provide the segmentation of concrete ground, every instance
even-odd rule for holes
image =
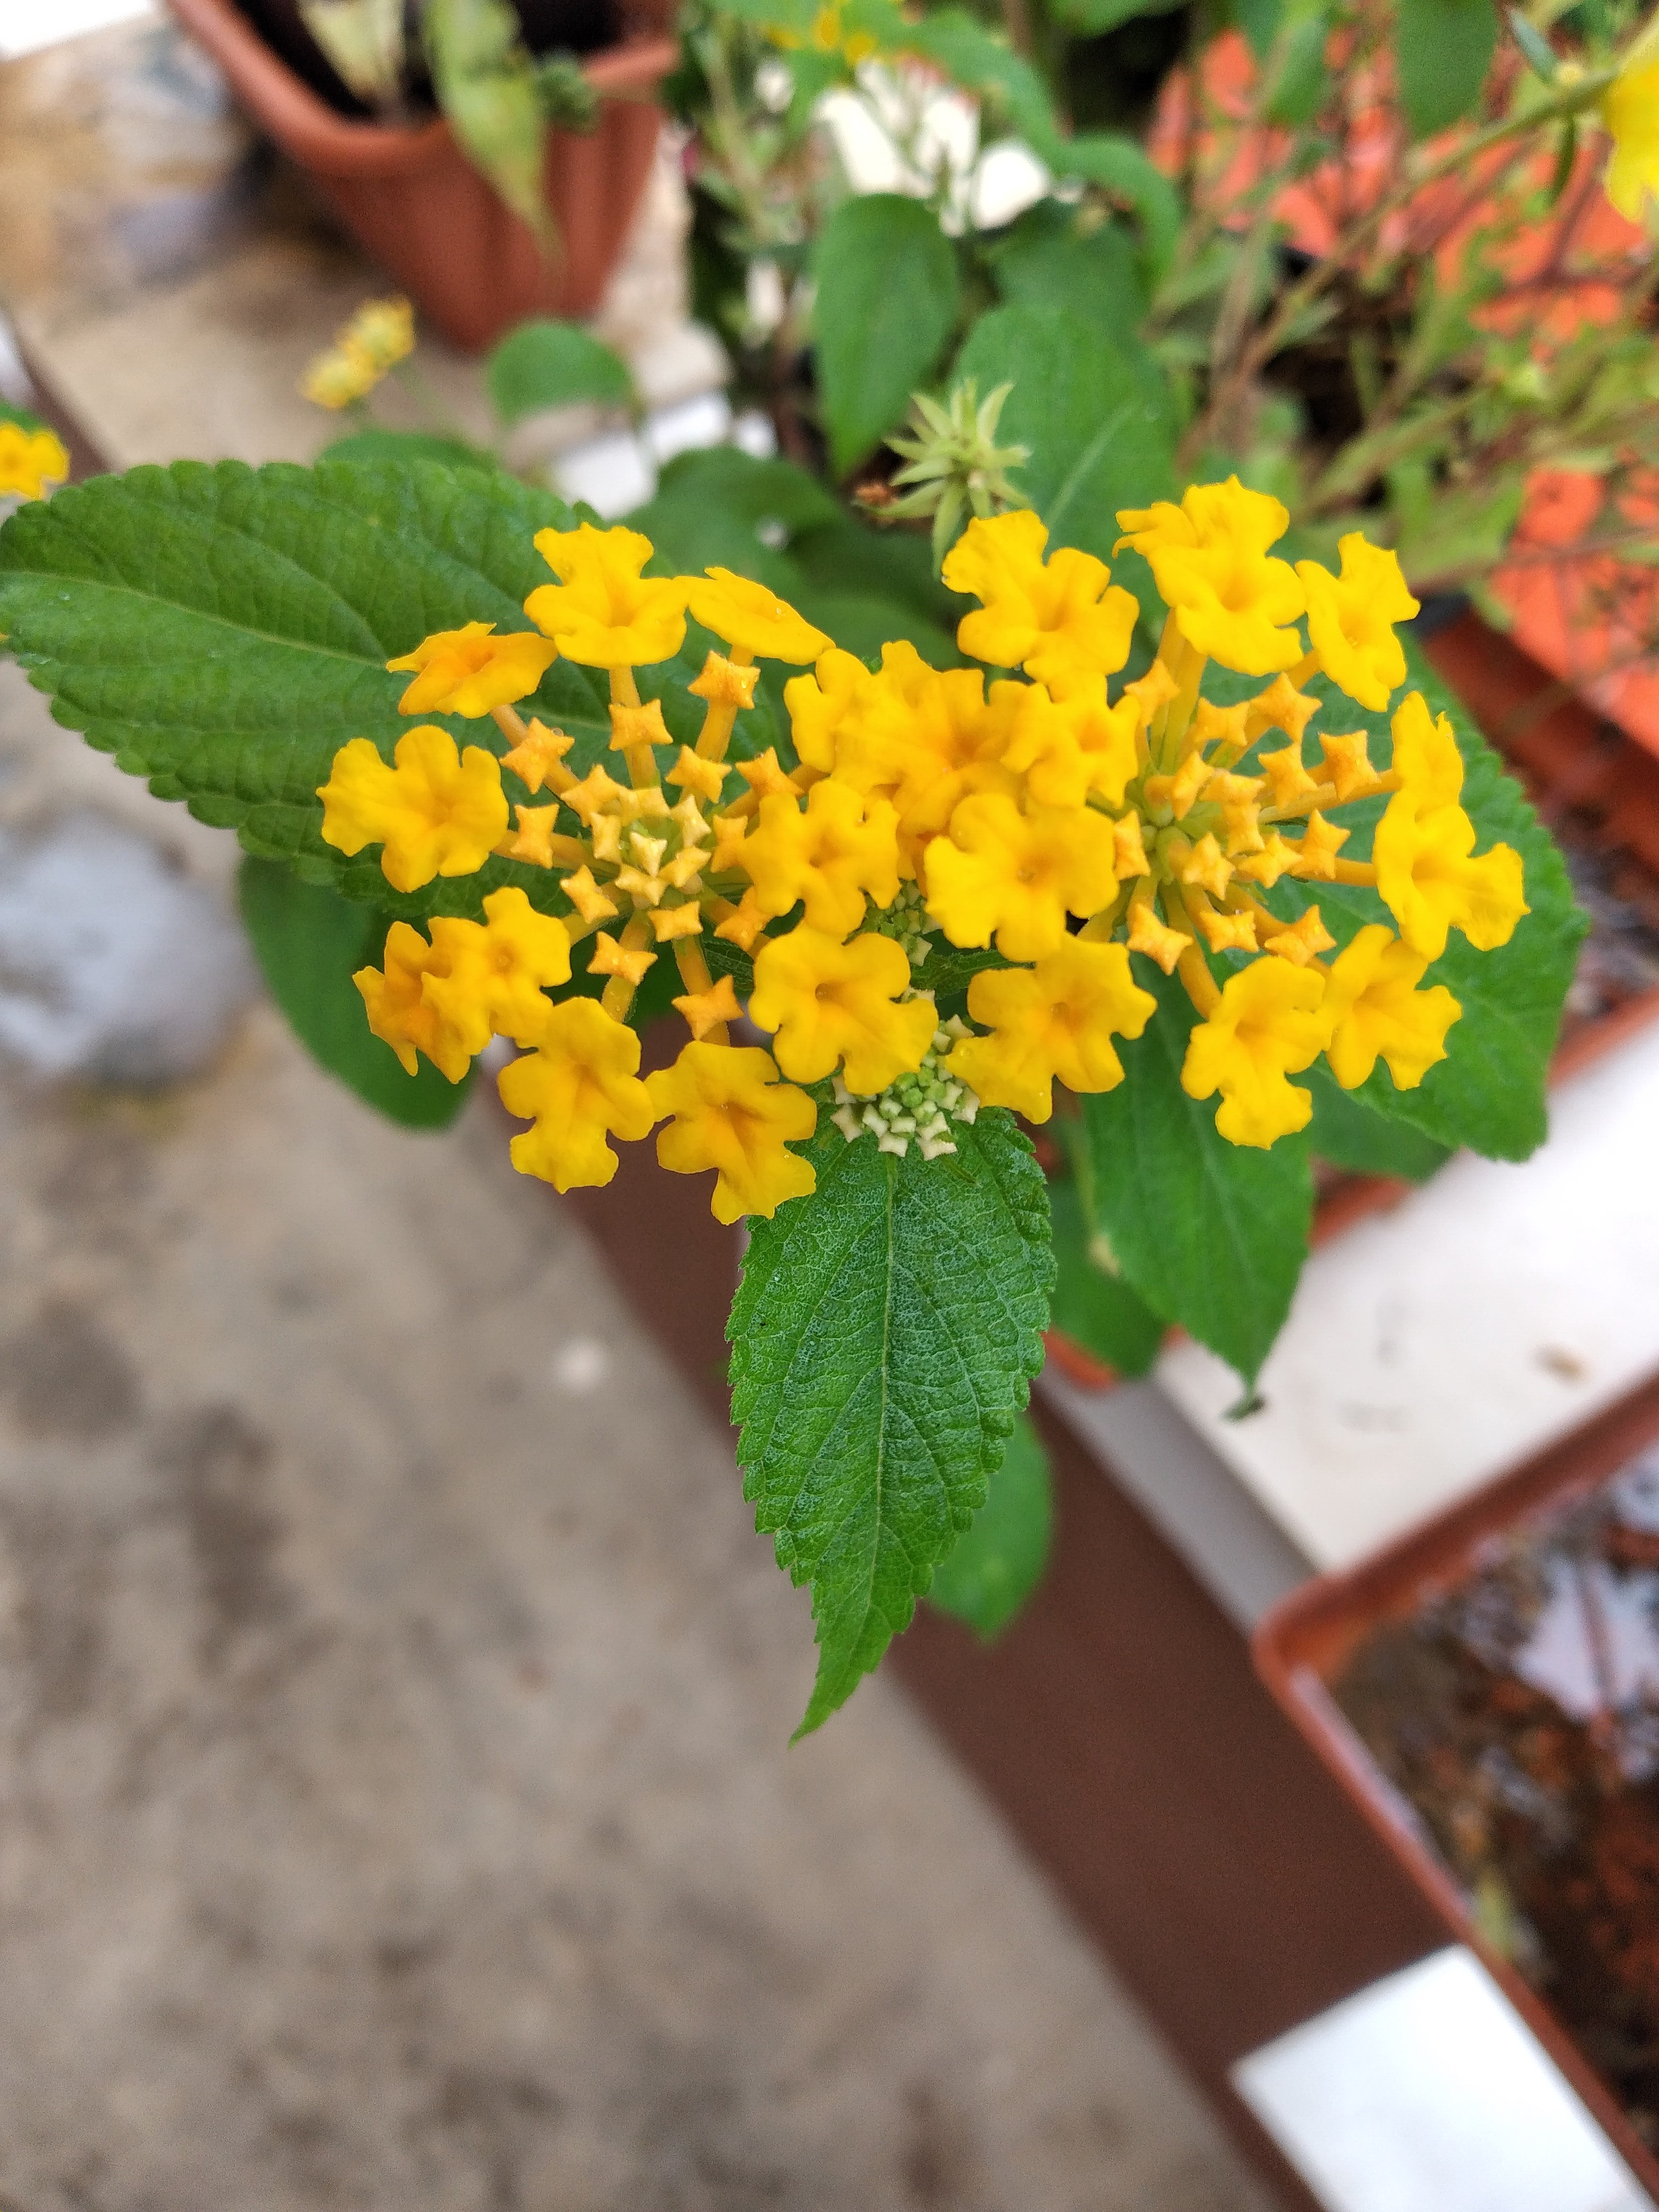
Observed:
[[[900,1694],[878,1679],[812,1741],[787,1747],[813,1670],[809,1613],[752,1531],[727,1443],[627,1315],[571,1217],[508,1165],[503,1125],[483,1097],[438,1139],[382,1126],[308,1061],[268,1006],[255,1003],[198,1079],[146,1093],[0,1079],[0,2204],[6,2212],[878,2212],[914,2205],[1000,2212],[1218,2212],[1261,2202],[1133,2009]],[[203,885],[222,880],[229,850],[53,727],[13,669],[0,669],[0,807],[24,842],[85,805],[164,843]]]

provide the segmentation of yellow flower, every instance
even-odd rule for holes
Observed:
[[[568,935],[562,921],[532,908],[523,890],[509,887],[493,893],[483,900],[484,926],[458,918],[435,917],[429,925],[432,944],[447,964],[447,973],[429,973],[422,988],[427,1002],[463,1034],[473,1020],[483,1024],[483,1035],[473,1050],[482,1050],[491,1035],[507,1036],[523,1046],[538,1042],[550,1008],[544,990],[569,980],[570,970]]]
[[[812,1165],[787,1149],[788,1142],[809,1139],[816,1129],[817,1108],[806,1093],[778,1080],[778,1068],[765,1050],[695,1042],[684,1047],[673,1066],[650,1073],[646,1082],[656,1116],[674,1116],[657,1139],[658,1158],[662,1167],[677,1173],[718,1172],[710,1208],[717,1220],[727,1224],[749,1213],[770,1218],[785,1200],[810,1194],[817,1185]]]
[[[987,789],[1017,796],[1020,780],[1000,763],[1030,687],[1008,682],[994,684],[988,701],[981,671],[934,672],[907,642],[884,647],[883,669],[868,680],[859,714],[849,720],[837,745],[837,778],[869,796],[890,798],[899,817],[901,856],[906,872],[914,873],[927,839],[944,832],[960,799]]]
[[[1304,657],[1300,635],[1287,625],[1304,611],[1306,593],[1290,564],[1267,553],[1289,526],[1288,512],[1279,500],[1243,487],[1235,475],[1224,483],[1188,487],[1180,507],[1163,501],[1145,511],[1124,510],[1117,516],[1127,542],[1148,560],[1163,599],[1175,613],[1180,633],[1194,649],[1240,672],[1258,677],[1289,668]]]
[[[1371,545],[1360,532],[1349,532],[1338,542],[1342,571],[1338,577],[1312,560],[1297,562],[1296,573],[1305,588],[1310,644],[1323,672],[1364,707],[1380,712],[1407,675],[1406,656],[1392,626],[1416,617],[1420,605],[1407,589],[1395,552]]]
[[[943,580],[950,589],[981,599],[981,611],[965,616],[957,630],[960,650],[994,666],[1020,666],[1056,694],[1123,667],[1139,610],[1133,595],[1109,583],[1109,569],[1098,558],[1073,548],[1060,548],[1044,562],[1048,529],[1030,510],[1017,510],[995,518],[974,518],[943,564]]]
[[[64,482],[70,472],[70,459],[58,435],[46,428],[28,428],[18,422],[0,420],[0,497],[11,496],[30,501],[46,496],[48,483]]]
[[[981,973],[970,982],[967,1004],[971,1018],[994,1031],[991,1036],[964,1038],[953,1048],[947,1063],[950,1072],[967,1083],[985,1104],[1012,1108],[1034,1121],[1046,1121],[1052,1112],[1052,1082],[1056,1077],[1075,1092],[1100,1092],[1116,1086],[1125,1072],[1110,1041],[1112,1032],[1138,1039],[1157,1007],[1156,999],[1133,982],[1126,946],[1073,939],[1031,967]]]
[[[1480,858],[1471,857],[1477,834],[1471,818],[1457,802],[1464,777],[1462,758],[1447,718],[1431,722],[1422,695],[1413,693],[1394,717],[1395,767],[1403,779],[1376,829],[1373,846],[1378,892],[1397,922],[1403,942],[1431,962],[1443,954],[1450,927],[1459,927],[1478,950],[1489,951],[1507,943],[1525,913],[1522,859],[1512,848],[1501,843]]]
[[[351,857],[372,842],[382,843],[381,867],[387,880],[399,891],[414,891],[438,875],[453,876],[476,872],[507,831],[508,811],[495,757],[481,748],[468,746],[463,755],[448,732],[435,726],[420,726],[403,734],[395,748],[396,769],[387,767],[370,739],[355,738],[336,754],[329,782],[317,790],[325,805],[323,840]]]
[[[1016,730],[1003,756],[1005,767],[1024,774],[1030,795],[1042,805],[1065,807],[1081,806],[1093,792],[1115,808],[1122,803],[1124,790],[1139,767],[1136,742],[1140,720],[1139,702],[1125,696],[1114,707],[1107,704],[1105,678],[1082,684],[1060,701],[1051,701],[1042,685],[1026,687]]]
[[[828,775],[837,769],[839,737],[874,678],[856,656],[832,646],[818,660],[813,673],[793,678],[784,686],[784,702],[790,716],[793,743],[801,762]]]
[[[1339,1083],[1351,1090],[1368,1080],[1379,1057],[1385,1059],[1397,1089],[1417,1087],[1431,1066],[1446,1057],[1445,1036],[1462,1012],[1456,998],[1443,986],[1417,989],[1429,963],[1380,924],[1363,927],[1332,965],[1323,1008],[1332,1032],[1325,1056]]]
[[[315,357],[309,365],[299,386],[302,396],[316,404],[334,412],[365,398],[378,384],[385,372],[362,345],[350,339]]]
[[[775,793],[762,800],[757,826],[743,844],[742,860],[757,892],[760,908],[769,918],[782,915],[803,899],[807,925],[840,938],[848,936],[864,920],[866,890],[878,908],[889,905],[899,892],[896,819],[893,807],[883,799],[866,800],[847,784],[826,778],[809,791],[805,813],[794,799]]]
[[[398,702],[402,714],[450,713],[474,720],[488,714],[496,706],[513,703],[535,691],[558,653],[557,645],[533,632],[495,635],[495,624],[474,621],[459,629],[429,635],[408,654],[386,663],[389,672],[417,672]]]
[[[426,980],[447,974],[449,957],[406,923],[394,922],[387,933],[383,955],[384,970],[366,966],[351,979],[364,1000],[370,1031],[392,1047],[408,1075],[416,1074],[417,1048],[453,1083],[462,1080],[477,1053],[489,1041],[488,1026],[480,1029],[477,1010],[468,1007],[459,1023],[447,1015],[427,996]]]
[[[416,343],[413,310],[407,298],[397,297],[364,302],[339,336],[340,344],[359,346],[382,374],[412,353]]]
[[[846,944],[803,924],[784,936],[767,941],[755,957],[751,1017],[760,1027],[774,1033],[776,1058],[785,1074],[798,1082],[813,1082],[830,1075],[841,1062],[847,1088],[859,1095],[873,1095],[919,1066],[934,1036],[938,1018],[930,999],[894,1003],[910,987],[910,963],[903,949],[892,939],[862,933]]]
[[[1006,796],[986,794],[968,798],[953,812],[949,836],[935,839],[927,848],[927,910],[957,946],[987,946],[994,933],[998,947],[1011,960],[1033,960],[1056,950],[1066,936],[1066,913],[1086,918],[1109,905],[1116,894],[1114,824],[1093,810],[1034,808],[1023,817]]]
[[[1627,52],[1620,74],[1602,98],[1601,114],[1613,145],[1604,176],[1604,189],[1612,204],[1632,222],[1642,222],[1650,199],[1659,200],[1659,27],[1650,22]]]
[[[1201,1100],[1220,1091],[1223,1102],[1215,1116],[1218,1132],[1236,1145],[1267,1149],[1280,1136],[1304,1128],[1312,1112],[1311,1093],[1286,1081],[1286,1076],[1309,1066],[1324,1045],[1328,1024],[1320,1010],[1326,979],[1318,970],[1264,957],[1228,979],[1213,1011],[1191,1031],[1181,1079],[1188,1096]]]
[[[763,585],[738,576],[725,568],[711,567],[705,572],[709,580],[681,579],[690,617],[725,641],[734,651],[799,665],[815,661],[831,647],[832,641]]]
[[[646,1085],[637,1079],[641,1042],[636,1033],[609,1015],[594,1000],[574,996],[551,1007],[537,1047],[501,1072],[497,1089],[509,1114],[535,1121],[533,1129],[514,1137],[510,1149],[515,1168],[550,1182],[557,1190],[605,1185],[614,1177],[618,1160],[606,1140],[608,1133],[632,1142],[647,1136],[657,1118]]]
[[[585,522],[571,532],[542,531],[535,534],[535,547],[561,580],[558,585],[537,587],[525,601],[525,611],[568,659],[586,665],[609,668],[655,664],[673,657],[684,640],[685,580],[644,580],[641,573],[653,548],[643,534],[619,526],[602,530]]]

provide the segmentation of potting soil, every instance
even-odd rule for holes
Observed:
[[[1584,1501],[1516,1530],[1467,1581],[1431,1593],[1414,1615],[1375,1630],[1331,1686],[1336,1701],[1465,1893],[1476,1939],[1506,1957],[1539,1992],[1648,2142],[1659,2148],[1659,1448],[1651,1448]]]

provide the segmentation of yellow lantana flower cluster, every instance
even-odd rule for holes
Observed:
[[[382,966],[357,975],[372,1028],[412,1067],[418,1050],[454,1079],[493,1034],[525,1048],[499,1079],[507,1108],[534,1126],[513,1141],[514,1164],[562,1188],[608,1182],[618,1164],[609,1139],[657,1137],[664,1166],[715,1175],[715,1215],[765,1214],[814,1187],[812,1165],[791,1149],[815,1133],[819,1104],[799,1086],[833,1080],[833,1117],[847,1139],[937,1158],[984,1103],[1048,1119],[1055,1081],[1085,1093],[1123,1079],[1115,1038],[1139,1038],[1158,1005],[1132,973],[1132,951],[1179,976],[1197,1010],[1182,1079],[1233,1143],[1264,1146],[1308,1122],[1311,1097],[1288,1079],[1323,1053],[1338,1082],[1353,1088],[1383,1059],[1399,1085],[1420,1083],[1461,1011],[1449,990],[1421,983],[1455,927],[1481,948],[1504,943],[1524,911],[1520,857],[1503,845],[1477,857],[1453,732],[1412,693],[1394,714],[1394,763],[1374,771],[1363,732],[1325,734],[1310,767],[1303,739],[1318,702],[1297,687],[1318,671],[1373,709],[1385,706],[1406,673],[1394,625],[1416,611],[1392,555],[1346,538],[1339,574],[1272,556],[1285,510],[1232,480],[1118,519],[1170,608],[1157,659],[1115,696],[1139,607],[1094,556],[1057,549],[1029,512],[973,522],[945,564],[945,583],[981,602],[959,626],[960,649],[1006,673],[933,669],[908,642],[889,644],[872,671],[759,585],[716,568],[700,577],[647,578],[650,541],[626,527],[541,532],[535,542],[555,578],[525,602],[535,630],[503,634],[480,622],[424,639],[388,666],[410,677],[402,710],[493,719],[509,743],[501,755],[423,723],[400,738],[390,766],[366,738],[343,747],[324,787],[324,839],[349,855],[378,843],[386,879],[404,891],[502,856],[554,875],[562,915],[510,888],[483,901],[485,920],[392,928]],[[574,772],[570,737],[516,712],[557,656],[609,672],[612,763]],[[1339,956],[1314,903],[1290,920],[1260,898],[1282,878],[1373,884],[1397,925],[1363,927]],[[648,970],[664,956],[675,961],[690,1039],[672,1066],[643,1078],[629,1011]],[[637,677],[679,653],[689,615],[721,641],[688,689],[704,706],[696,745],[678,744]],[[738,713],[752,703],[761,658],[803,669],[784,686],[797,763],[726,758]],[[914,984],[940,940],[1001,957],[972,976],[963,1024]],[[1388,793],[1370,862],[1345,861],[1335,809]],[[1207,661],[1273,681],[1244,702],[1217,707],[1200,690]],[[600,995],[553,998],[580,942]],[[746,1010],[726,957],[709,969],[716,941],[753,961]],[[771,1050],[731,1042],[744,1012]],[[1238,763],[1272,732],[1285,738],[1245,775]],[[510,802],[503,770],[543,804]]]

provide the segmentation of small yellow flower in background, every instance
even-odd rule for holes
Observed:
[[[769,918],[781,916],[802,900],[807,925],[840,938],[848,936],[864,919],[866,891],[878,907],[887,907],[899,893],[897,816],[885,800],[866,800],[848,786],[826,780],[809,791],[804,813],[794,799],[775,793],[762,801],[757,825],[743,845],[742,861],[756,889],[760,911]]]
[[[426,994],[426,979],[447,972],[447,956],[406,923],[394,922],[388,932],[383,954],[383,969],[367,967],[353,975],[353,981],[364,1000],[371,1032],[392,1047],[408,1075],[416,1073],[418,1049],[453,1084],[466,1075],[476,1054],[489,1041],[487,1031],[480,1036],[471,1013],[459,1026],[444,1016]]]
[[[495,624],[472,621],[457,630],[431,634],[409,653],[386,664],[390,672],[416,672],[398,702],[400,714],[451,713],[471,719],[483,717],[497,706],[511,704],[534,692],[558,653],[557,645],[533,631],[495,635]]]
[[[1139,609],[1133,595],[1109,582],[1109,569],[1098,558],[1073,548],[1060,548],[1044,562],[1048,529],[1030,510],[1018,510],[992,519],[975,518],[943,563],[942,578],[948,588],[981,599],[982,611],[964,617],[957,633],[961,651],[997,667],[1019,666],[1056,694],[1121,669],[1125,663]]]
[[[1413,694],[1394,717],[1396,770],[1402,781],[1376,829],[1372,849],[1379,894],[1395,918],[1402,940],[1430,961],[1443,954],[1451,927],[1458,927],[1478,950],[1489,951],[1506,943],[1526,912],[1522,858],[1512,848],[1500,843],[1482,857],[1471,857],[1477,836],[1474,823],[1458,802],[1464,776],[1462,758],[1446,717],[1431,721],[1419,694]]]
[[[1289,513],[1276,498],[1247,489],[1234,476],[1224,484],[1189,487],[1179,508],[1169,502],[1119,514],[1127,543],[1148,559],[1162,597],[1175,613],[1180,633],[1196,651],[1248,676],[1264,676],[1291,668],[1304,658],[1302,641],[1291,625],[1305,607],[1305,591],[1290,564],[1267,553],[1289,526]]]
[[[936,1030],[937,1018],[932,1002],[923,997],[896,1003],[910,987],[910,963],[902,948],[890,938],[862,933],[843,945],[833,937],[801,924],[785,936],[768,940],[756,955],[751,1015],[759,1026],[774,1033],[776,1058],[785,1074],[801,1083],[820,1080],[842,1066],[847,1089],[858,1095],[873,1095],[919,1066]]]
[[[643,534],[619,526],[602,530],[585,522],[569,532],[545,529],[535,534],[534,545],[560,580],[531,592],[524,611],[568,659],[585,665],[610,669],[655,664],[672,658],[684,640],[685,580],[646,580],[641,572],[654,550]]]
[[[339,335],[338,343],[359,346],[382,375],[414,352],[416,341],[413,308],[406,298],[394,297],[364,302]]]
[[[1115,826],[1107,817],[1093,811],[1035,808],[1022,816],[1011,799],[989,793],[967,799],[955,810],[949,836],[934,840],[927,849],[928,908],[954,945],[984,947],[995,937],[998,949],[1012,960],[1034,960],[1056,950],[1066,937],[1067,912],[1086,919],[1110,904],[1116,894]]]
[[[497,1085],[503,1104],[514,1117],[534,1121],[534,1128],[513,1138],[510,1150],[514,1167],[551,1182],[557,1190],[607,1185],[617,1173],[617,1157],[606,1140],[611,1133],[628,1142],[643,1139],[658,1119],[646,1086],[637,1077],[641,1050],[639,1036],[590,998],[571,997],[550,1007],[538,1046],[501,1071]]]
[[[1191,1031],[1182,1075],[1182,1088],[1200,1101],[1220,1091],[1223,1102],[1215,1116],[1218,1133],[1237,1145],[1266,1149],[1279,1137],[1304,1128],[1312,1115],[1312,1094],[1285,1079],[1310,1066],[1325,1045],[1328,1025],[1321,1010],[1327,979],[1317,970],[1270,958],[1259,960],[1228,979],[1215,1009]]]
[[[48,485],[64,482],[70,472],[70,457],[60,440],[47,428],[29,428],[15,422],[0,420],[0,496],[33,501],[46,497]]]
[[[726,641],[729,647],[756,657],[799,665],[815,662],[831,647],[832,641],[765,586],[714,566],[705,572],[709,580],[691,580],[685,597],[690,617]]]
[[[1613,143],[1604,176],[1604,188],[1610,203],[1632,223],[1644,221],[1650,202],[1659,202],[1659,23],[1650,22],[1627,51],[1620,75],[1603,96],[1601,113]]]
[[[1418,989],[1429,962],[1380,924],[1363,927],[1332,964],[1323,1010],[1332,1030],[1325,1054],[1333,1073],[1344,1088],[1352,1089],[1368,1080],[1379,1057],[1384,1059],[1397,1088],[1419,1086],[1431,1066],[1446,1057],[1445,1036],[1462,1010],[1445,986]]]
[[[1295,570],[1306,592],[1310,642],[1322,670],[1349,696],[1372,711],[1381,711],[1407,676],[1407,661],[1393,625],[1413,618],[1421,609],[1407,586],[1395,553],[1370,545],[1360,532],[1351,532],[1340,539],[1340,574],[1334,577],[1316,562],[1297,562]]]
[[[484,926],[461,918],[435,917],[430,925],[431,942],[447,963],[447,974],[428,975],[424,986],[425,999],[459,1030],[471,1022],[483,1030],[478,1051],[496,1034],[524,1046],[538,1042],[552,1007],[544,991],[570,979],[569,939],[562,921],[532,908],[523,890],[508,886],[489,896],[483,900]]]
[[[508,812],[496,758],[481,748],[468,745],[463,755],[448,732],[435,726],[421,726],[403,734],[394,749],[395,768],[387,767],[370,739],[353,738],[335,757],[330,781],[317,792],[325,805],[321,833],[325,841],[351,857],[371,843],[382,843],[382,872],[397,890],[414,891],[435,877],[470,874],[480,868],[508,828]]]
[[[413,311],[408,301],[398,298],[366,302],[337,334],[333,347],[313,358],[301,380],[299,390],[312,403],[334,412],[365,398],[392,368],[413,351],[415,343]]]
[[[811,1138],[817,1127],[817,1105],[805,1092],[780,1080],[773,1058],[762,1049],[694,1042],[684,1047],[672,1068],[653,1072],[646,1080],[655,1115],[674,1117],[656,1139],[659,1162],[674,1173],[717,1172],[712,1209],[716,1219],[729,1224],[748,1213],[770,1218],[786,1200],[810,1194],[817,1185],[814,1168],[786,1146]]]
[[[964,1038],[955,1045],[946,1062],[951,1073],[966,1082],[985,1104],[1008,1106],[1034,1121],[1047,1121],[1052,1111],[1052,1083],[1056,1078],[1076,1093],[1105,1091],[1121,1081],[1124,1069],[1110,1040],[1114,1033],[1137,1039],[1157,1009],[1157,1000],[1133,983],[1127,947],[1072,939],[1030,968],[984,972],[973,978],[968,994],[969,1013],[993,1034]]]
[[[302,396],[313,404],[336,412],[366,398],[378,386],[383,373],[361,347],[341,345],[316,357],[308,366],[299,386]]]

